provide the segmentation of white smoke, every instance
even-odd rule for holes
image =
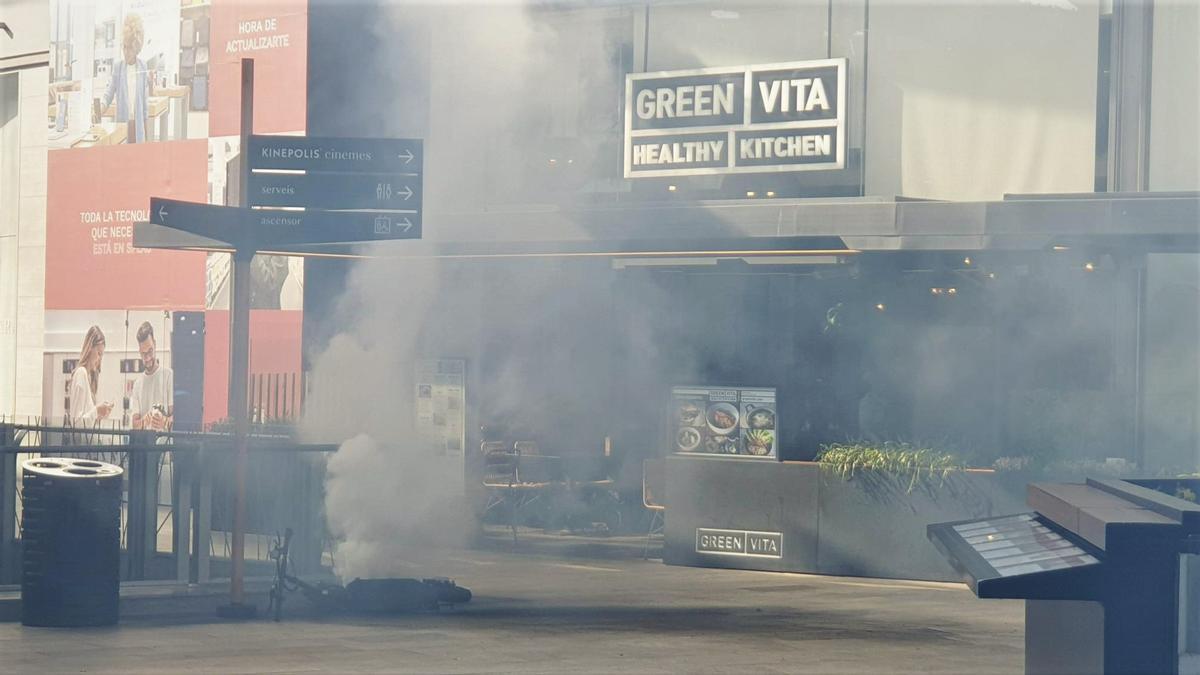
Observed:
[[[342,578],[396,576],[407,556],[411,557],[416,547],[457,545],[462,532],[462,507],[450,498],[446,488],[462,481],[461,473],[445,462],[422,461],[404,446],[378,443],[366,435],[359,435],[344,443],[327,463],[326,508],[331,533],[337,542],[334,555],[336,573]]]
[[[507,349],[487,355],[487,379],[468,381],[469,397],[486,402],[488,415],[531,428],[552,428],[555,405],[571,400],[572,389],[591,377],[577,350],[600,339],[594,323],[579,313],[590,302],[607,302],[612,295],[607,274],[576,292],[577,305],[561,306],[562,298],[547,292],[562,283],[555,265],[522,264],[520,274],[500,269],[487,288],[477,287],[479,275],[432,262],[379,258],[355,264],[334,315],[322,321],[342,328],[313,360],[305,423],[308,438],[343,444],[327,465],[325,516],[335,542],[335,564],[340,577],[410,574],[400,563],[418,547],[462,545],[473,530],[461,465],[435,455],[415,437],[414,361],[425,358],[478,357],[491,325],[505,325]],[[496,3],[452,6],[448,3],[396,2],[379,8],[371,28],[378,45],[395,53],[374,55],[372,62],[397,64],[379,75],[381,86],[344,92],[363,99],[345,107],[365,125],[392,133],[426,136],[424,200],[427,224],[440,212],[484,211],[490,195],[502,194],[506,183],[530,184],[520,163],[503,170],[489,162],[531,145],[524,140],[546,136],[545,120],[576,118],[577,112],[547,109],[547,102],[577,98],[574,94],[550,95],[557,82],[580,87],[580,74],[616,83],[620,78],[601,39],[582,44],[539,19],[526,5]],[[413,100],[417,92],[428,92],[428,129],[409,128],[386,120],[420,118],[424,101]],[[482,422],[479,411],[467,410],[468,434]],[[425,73],[419,67],[421,43],[432,51]],[[519,295],[496,297],[495,290],[509,283]],[[548,328],[563,332],[562,340],[540,340]],[[424,237],[437,240],[439,233],[431,224]],[[512,315],[523,314],[527,319],[513,326]]]

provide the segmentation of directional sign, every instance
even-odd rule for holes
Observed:
[[[419,213],[387,213],[356,211],[298,211],[236,208],[157,198],[151,198],[151,223],[176,229],[239,246],[250,244],[261,246],[296,244],[336,243],[396,239],[413,239],[421,237],[421,217]]]
[[[251,170],[284,169],[332,172],[372,173],[420,173],[422,165],[422,140],[416,139],[327,138],[290,136],[257,136],[250,136],[248,157]]]
[[[249,205],[254,206],[297,207],[328,209],[370,209],[417,212],[421,207],[421,177],[417,175],[383,174],[313,174],[253,173],[249,179]]]
[[[421,237],[421,217],[419,213],[388,213],[353,211],[289,211],[260,209],[250,210],[247,225],[255,233],[256,241],[271,245],[334,243],[396,239],[413,239]]]
[[[247,190],[242,202],[250,208],[225,207],[155,198],[151,200],[151,224],[175,229],[230,244],[241,250],[261,250],[275,246],[421,238],[422,225],[422,140],[414,139],[317,138],[313,137],[252,135],[245,141]]]
[[[240,208],[205,204],[160,198],[151,198],[150,213],[150,223],[156,224],[229,243],[236,243],[244,234],[245,210]]]

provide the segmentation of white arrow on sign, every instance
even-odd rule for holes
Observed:
[[[404,232],[408,232],[412,226],[411,222],[406,216],[401,223],[397,223],[398,225],[402,224]]]
[[[410,150],[406,149],[404,153],[398,155],[398,158],[404,158],[406,164],[410,163],[414,157]]]
[[[411,187],[407,185],[405,185],[404,199],[406,200],[410,199],[413,194]]]
[[[165,206],[161,205],[159,210],[158,214],[161,220],[165,222],[167,214],[166,209],[165,211]]]

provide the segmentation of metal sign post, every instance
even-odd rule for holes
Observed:
[[[255,252],[254,245],[242,238],[233,254],[231,285],[230,337],[230,360],[228,406],[232,418],[235,465],[235,480],[231,564],[230,604],[217,608],[218,615],[227,618],[252,618],[256,613],[256,606],[245,602],[244,589],[245,560],[244,555],[246,508],[247,439],[249,430],[248,392],[251,265]],[[250,169],[245,152],[252,134],[253,116],[254,59],[242,59],[241,96],[241,147],[243,151],[239,174],[239,199],[246,200]]]

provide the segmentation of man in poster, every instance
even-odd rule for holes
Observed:
[[[159,362],[156,353],[156,342],[151,324],[147,321],[140,325],[136,334],[140,353],[144,366],[144,371],[135,381],[130,402],[133,428],[160,431],[170,430],[173,420],[173,371]]]

